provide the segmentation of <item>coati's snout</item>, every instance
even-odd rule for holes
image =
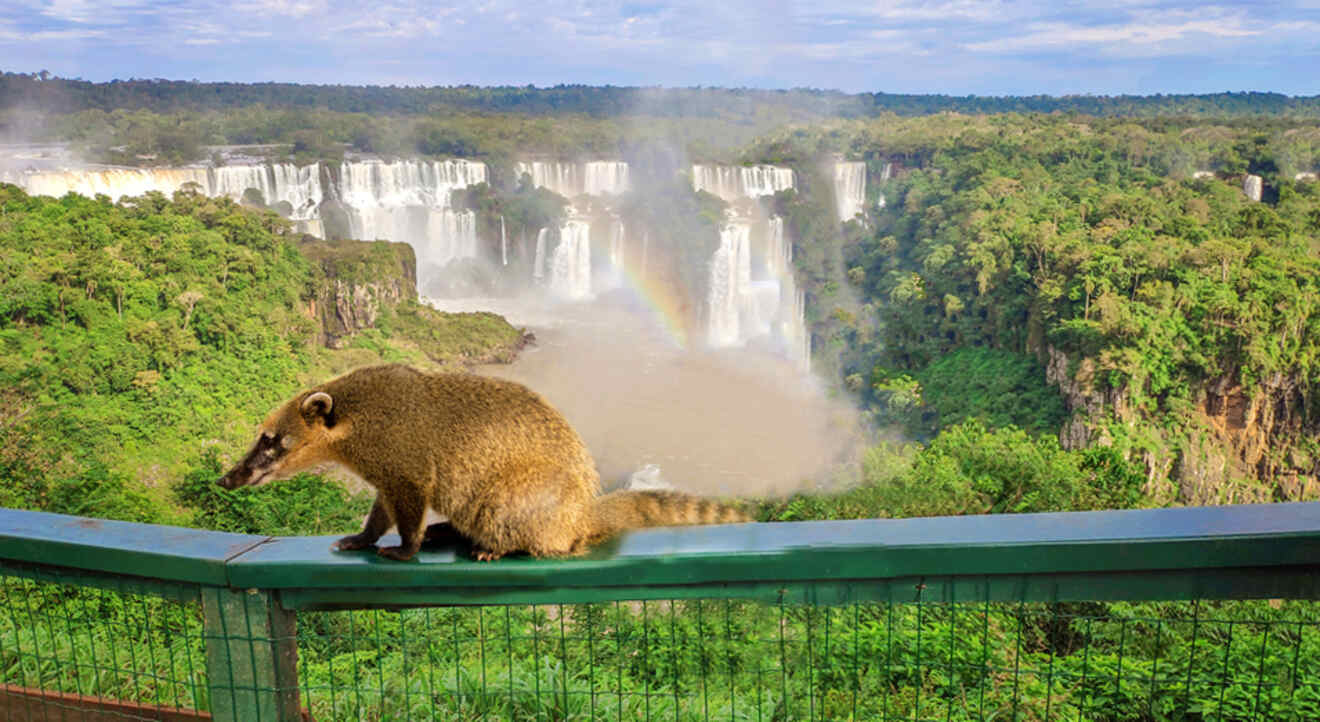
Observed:
[[[295,400],[270,416],[262,425],[258,438],[244,458],[217,481],[219,485],[227,489],[258,485],[273,480],[291,475],[325,459],[324,431],[333,425],[333,399],[326,392],[316,392],[309,395],[299,403]]]
[[[283,441],[278,434],[263,430],[247,455],[217,482],[226,489],[233,489],[244,486],[260,484],[270,479],[281,457],[285,455]]]

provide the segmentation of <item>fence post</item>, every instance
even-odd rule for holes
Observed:
[[[218,587],[202,587],[202,600],[206,646],[206,661],[211,713],[217,722],[297,722],[300,718],[297,678],[296,615],[282,607],[272,593],[266,590],[236,590]]]

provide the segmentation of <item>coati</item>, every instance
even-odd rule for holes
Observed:
[[[228,489],[264,483],[327,462],[340,464],[377,489],[377,496],[361,532],[340,539],[333,547],[341,551],[371,547],[393,523],[397,528],[403,544],[377,549],[379,555],[398,560],[409,560],[423,543],[423,518],[427,507],[448,518],[452,529],[468,541],[476,559],[486,561],[519,551],[538,557],[571,555],[622,530],[639,527],[748,521],[748,516],[729,506],[671,491],[620,491],[600,496],[600,480],[590,453],[564,417],[533,390],[515,382],[466,373],[428,373],[403,365],[384,365],[359,369],[299,393],[267,416],[249,453],[217,482]]]

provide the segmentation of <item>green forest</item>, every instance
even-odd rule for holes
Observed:
[[[348,153],[484,159],[492,169],[491,183],[461,192],[488,236],[497,214],[523,233],[560,217],[566,200],[511,177],[517,157],[623,158],[641,180],[620,207],[662,229],[656,242],[706,255],[724,203],[678,176],[692,160],[791,166],[799,183],[767,200],[792,237],[794,270],[806,294],[816,369],[874,428],[856,463],[812,481],[829,491],[744,501],[762,522],[1153,507],[1320,499],[1320,199],[1320,107],[1315,99],[1256,94],[1145,97],[977,98],[695,89],[667,91],[627,88],[369,88],[136,81],[99,84],[8,73],[0,78],[0,135],[22,135],[41,118],[39,140],[68,142],[94,160],[151,165],[206,160],[216,144],[266,145],[271,159],[336,160]],[[371,499],[338,480],[313,476],[231,493],[212,483],[245,446],[260,415],[300,387],[362,364],[393,360],[446,368],[516,357],[523,333],[492,314],[442,314],[417,303],[414,253],[401,243],[310,240],[274,213],[188,192],[126,199],[40,198],[0,185],[0,506],[269,535],[344,533],[359,525]],[[994,609],[975,622],[1074,676],[1072,691],[1097,705],[1067,719],[1185,719],[1143,703],[1141,683],[1086,688],[1086,671],[1214,655],[1233,685],[1195,702],[1205,719],[1247,719],[1252,681],[1318,670],[1316,611],[1306,604],[1202,603],[1204,613],[1295,620],[1302,660],[1256,656],[1228,642],[1160,621],[1187,609],[1161,604],[1078,606],[1072,628],[1126,618],[1157,626],[1166,646],[1138,648],[1106,631],[1081,647],[1049,616]],[[327,638],[303,653],[314,686],[344,682],[359,660],[342,630],[387,641],[371,671],[402,680],[409,652],[407,615],[357,613],[316,619]],[[864,696],[907,713],[925,698],[951,701],[966,682],[889,671]],[[865,217],[838,223],[830,168],[837,159],[865,161],[869,176]],[[430,662],[454,696],[454,718],[486,702],[461,680],[486,661],[456,646]],[[835,621],[873,646],[902,625],[952,637],[956,616],[921,618],[891,617]],[[326,314],[342,284],[367,288],[374,322],[351,329]],[[58,619],[98,614],[92,599],[33,587],[23,592]],[[1001,680],[989,686],[991,710],[1026,708],[1043,719],[1039,682],[1022,695]],[[1320,697],[1310,688],[1271,700],[1272,708],[1304,720],[1320,714]],[[547,623],[544,609],[501,618],[509,640]],[[704,633],[699,609],[669,607],[673,626],[696,638]],[[735,604],[751,635],[770,635],[777,620]],[[352,718],[362,712],[334,699],[318,702],[315,718]],[[663,682],[621,659],[620,688]],[[456,631],[482,623],[474,610],[450,610],[443,617]],[[553,673],[509,663],[501,686]],[[534,706],[492,712],[563,719],[574,713]],[[1265,623],[1243,643],[1266,650],[1276,632]],[[1262,178],[1261,202],[1242,193],[1246,174]],[[750,717],[731,692],[719,709]],[[573,623],[605,612],[583,605],[572,610]],[[648,629],[632,609],[619,624]],[[407,715],[408,696],[385,717]]]

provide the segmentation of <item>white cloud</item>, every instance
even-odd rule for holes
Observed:
[[[1139,46],[1160,44],[1185,39],[1193,35],[1205,35],[1217,37],[1247,37],[1261,34],[1262,31],[1239,28],[1227,28],[1212,22],[1188,22],[1179,24],[1159,24],[1149,25],[1133,24],[1104,27],[1080,27],[1059,23],[1034,23],[1028,26],[1030,32],[1024,35],[964,44],[965,49],[976,51],[1007,52],[1031,51],[1052,48],[1064,48],[1082,45],[1112,45]]]
[[[241,12],[263,15],[276,15],[297,18],[301,18],[315,13],[324,12],[328,6],[326,0],[247,0],[236,5],[236,9]]]
[[[333,78],[337,72],[350,82],[583,82],[814,86],[942,92],[995,92],[995,87],[1022,88],[1071,73],[1072,87],[1100,88],[1131,76],[1157,77],[1164,60],[1208,59],[1229,66],[1229,56],[1315,56],[1320,25],[1320,0],[1286,0],[1277,4],[1246,4],[1245,0],[1107,0],[813,0],[545,0],[534,9],[520,0],[470,0],[464,3],[403,0],[189,0],[37,0],[32,4],[0,0],[0,40],[15,70],[25,62],[47,66],[45,57],[68,56],[73,66],[52,71],[104,79],[159,72],[239,79],[252,76],[253,68],[291,80]],[[349,67],[330,68],[311,59],[326,56],[356,59]],[[1276,74],[1258,73],[1266,84],[1279,77],[1300,86],[1307,79],[1282,71]],[[145,59],[158,55],[168,62],[152,65]],[[1077,75],[1089,72],[1098,86]]]

